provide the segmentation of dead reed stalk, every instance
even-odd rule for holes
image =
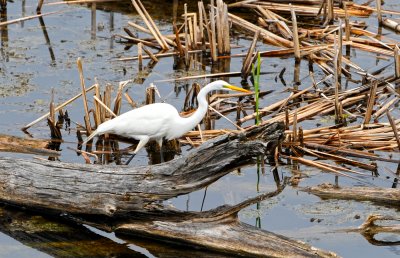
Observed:
[[[161,34],[151,17],[148,13],[147,11],[142,4],[140,0],[132,0],[132,3],[134,7],[139,14],[154,37],[162,48],[162,49],[166,50],[170,49],[164,38]]]
[[[82,96],[84,107],[85,114],[84,118],[86,130],[89,136],[92,132],[92,130],[90,122],[89,111],[86,94],[85,81],[83,73],[82,62],[82,61],[80,57],[77,59],[78,73],[79,71],[80,80],[82,91]]]
[[[369,124],[371,118],[372,112],[374,105],[376,97],[376,94],[378,83],[377,81],[373,81],[370,90],[368,98],[367,106],[364,119],[364,124]]]
[[[292,26],[292,31],[294,47],[294,55],[297,60],[300,60],[301,56],[300,55],[300,46],[298,33],[297,20],[295,12],[293,8],[291,8]]]

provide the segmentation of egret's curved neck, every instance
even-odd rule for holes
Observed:
[[[209,88],[208,89],[204,88],[199,93],[197,97],[198,103],[198,109],[190,116],[186,118],[182,118],[181,127],[182,131],[186,132],[192,129],[198,124],[199,124],[205,115],[208,109],[207,94],[213,89]]]

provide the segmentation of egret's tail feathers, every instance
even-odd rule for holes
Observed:
[[[85,141],[81,144],[84,145],[88,143],[86,142],[88,142],[94,138],[98,133],[98,131],[96,130],[91,133],[93,134],[89,134],[91,135],[85,139]]]

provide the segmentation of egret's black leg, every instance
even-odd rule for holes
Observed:
[[[130,161],[135,157],[136,153],[133,153],[130,157],[125,164],[125,165],[129,165]]]

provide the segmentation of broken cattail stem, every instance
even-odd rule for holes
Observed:
[[[128,22],[128,26],[129,25],[134,28],[140,31],[148,34],[152,34],[151,31],[133,22]]]
[[[153,81],[156,82],[161,82],[178,81],[189,80],[203,78],[217,77],[230,76],[240,76],[241,72],[227,72],[223,73],[218,73],[206,74],[189,76],[172,79],[166,79]]]
[[[138,5],[139,0],[132,0],[132,3],[134,7],[145,23],[149,30],[160,46],[161,47],[164,49],[168,49],[168,47],[166,48],[164,48],[162,40],[160,38],[155,31],[151,24],[148,20],[142,9],[140,8],[139,3]]]
[[[126,27],[123,28],[123,29],[126,33],[126,35],[127,33],[129,37],[135,38],[135,33],[134,35],[132,31],[131,31]]]
[[[283,17],[276,14],[267,9],[262,8],[261,6],[257,6],[256,8],[259,13],[264,16],[269,20],[276,22],[276,25],[281,34],[287,39],[289,39],[293,38],[292,32],[289,28],[286,23],[289,23],[289,21],[284,18]]]
[[[287,108],[285,108],[285,130],[289,130],[289,109]]]
[[[244,129],[239,126],[231,120],[212,107],[210,106],[209,105],[209,109],[216,113],[220,116],[224,118],[229,122],[235,126],[235,127],[241,131],[245,131]]]
[[[400,49],[398,45],[396,45],[394,49],[395,68],[395,74],[396,78],[400,78]]]
[[[151,17],[146,10],[140,0],[132,0],[132,2],[138,1],[137,2],[137,3],[142,10],[142,12],[148,20],[151,26],[151,27],[148,28],[151,30],[153,29],[155,31],[155,35],[160,39],[162,43],[161,46],[164,50],[169,50],[169,47],[165,40],[163,36],[160,32],[158,28]]]
[[[155,62],[158,62],[158,60],[156,56],[149,50],[145,47],[143,45],[142,47],[143,51],[149,55],[151,59]],[[142,58],[143,60],[143,55]]]
[[[62,139],[62,135],[59,126],[58,128],[55,121],[53,121],[49,116],[48,119],[47,119],[50,130],[52,141],[50,142],[49,147],[51,149],[59,151],[60,150],[59,147],[61,145],[57,144],[61,141],[56,142],[52,140],[61,140]]]
[[[52,89],[51,94],[51,98],[50,105],[49,110],[50,108],[50,113],[49,118],[53,125],[54,127],[56,123],[55,122],[55,116],[54,99],[54,89]]]
[[[378,81],[376,80],[375,79],[372,83],[370,90],[369,95],[366,112],[365,113],[364,124],[369,124],[371,118],[372,112],[374,105],[376,96],[376,92],[378,84]]]
[[[198,29],[197,18],[197,14],[195,13],[193,13],[192,21],[193,35],[193,47],[196,48],[197,48],[198,38]]]
[[[164,50],[168,50],[169,48],[168,44],[166,43],[164,39],[154,22],[149,14],[140,1],[141,0],[132,0],[132,3],[136,10],[142,18],[148,28],[151,32],[153,36],[159,44]]]
[[[291,8],[292,26],[293,39],[294,47],[294,53],[296,60],[300,60],[300,46],[298,33],[297,20],[295,12],[292,6],[290,4]]]
[[[132,108],[136,108],[137,106],[137,105],[133,100],[128,93],[128,90],[126,90],[124,94],[125,97],[128,102],[131,106]]]
[[[294,85],[293,84],[295,90],[297,90],[299,85],[300,85],[300,71],[301,59],[297,59],[296,57],[295,62],[294,69],[293,73],[294,77],[293,79]]]
[[[193,83],[190,89],[187,93],[185,97],[183,110],[186,111],[187,111],[193,108],[195,104],[194,102],[196,102],[196,105],[198,105],[197,100],[198,93],[199,93],[201,88],[199,84],[197,83]]]
[[[201,143],[205,143],[204,142],[202,131],[200,124],[198,124],[197,127],[200,135]]]
[[[400,24],[397,22],[391,19],[387,18],[385,18],[384,20],[383,18],[382,24],[387,27],[397,32],[400,32]]]
[[[96,4],[95,2],[91,4],[91,34],[92,40],[94,40],[96,36],[97,25],[96,18]]]
[[[202,2],[199,1],[198,4],[199,19],[198,34],[198,38],[199,42],[201,42],[203,43],[204,36],[203,19],[203,9],[201,7]]]
[[[199,2],[199,9],[201,9],[201,13],[203,16],[204,23],[200,26],[205,26],[207,33],[208,39],[210,46],[211,56],[213,56],[214,47],[212,44],[211,37],[212,39],[212,34],[210,24],[208,19],[207,16],[204,6],[203,1]],[[202,42],[203,46],[202,46],[205,50],[205,40],[203,36],[203,40]],[[200,10],[199,13],[200,15]]]
[[[389,109],[386,113],[391,126],[393,130],[394,135],[397,142],[398,148],[400,151],[400,139],[398,134],[398,130],[396,124],[396,123],[391,115]]]
[[[298,137],[300,145],[300,146],[304,147],[304,138],[303,131],[302,127],[299,127],[298,132]]]
[[[142,43],[142,44],[153,48],[160,49],[161,49],[157,43],[155,43],[140,39],[134,37],[128,36],[117,34],[114,35],[117,37],[119,37],[128,40],[129,42],[136,43]]]
[[[183,46],[180,39],[179,31],[175,23],[173,23],[173,28],[175,35],[176,47],[178,51],[177,55],[178,54],[181,58],[184,58],[185,56],[185,52],[187,52],[187,51],[186,47]],[[157,58],[157,54],[155,55],[153,54],[154,57]]]
[[[211,119],[211,111],[208,107],[205,117],[203,119],[204,127],[207,131],[208,130],[214,129],[215,125],[215,119]],[[209,94],[207,97],[207,102],[210,103],[211,103]]]
[[[154,85],[151,83],[149,87],[146,90],[146,105],[151,104],[153,104],[155,101],[155,90],[156,92]]]
[[[77,59],[78,73],[79,71],[80,80],[82,91],[83,102],[84,106],[85,114],[84,121],[85,119],[85,126],[88,134],[89,136],[92,132],[89,116],[89,110],[87,101],[85,84],[84,79],[82,64],[82,61],[80,57]]]
[[[255,58],[254,52],[256,45],[260,32],[261,31],[256,31],[249,49],[244,59],[242,68],[241,72],[241,76],[243,80],[246,80],[250,73],[251,73],[251,69],[253,61]]]
[[[343,176],[348,177],[355,179],[359,181],[364,181],[356,177],[351,176],[339,171],[338,168],[339,167],[332,168],[329,164],[321,162],[317,162],[303,158],[299,157],[290,156],[282,155],[282,157],[291,159],[297,161],[306,165],[313,166],[319,168],[319,169],[335,173],[335,174]],[[340,170],[344,170],[344,168],[340,168]]]
[[[335,119],[336,123],[340,123],[341,120],[340,113],[343,113],[338,109],[340,108],[339,103],[339,95],[340,87],[338,71],[339,67],[338,66],[339,53],[338,50],[337,39],[335,36],[334,41],[335,54],[334,59],[334,70],[335,96]]]
[[[332,159],[336,161],[339,161],[343,163],[349,164],[353,166],[355,166],[368,170],[372,171],[376,171],[377,169],[377,165],[364,163],[344,157],[340,155],[336,155],[328,153],[329,152],[324,152],[313,149],[315,150],[313,150],[306,148],[302,148],[303,150],[319,158],[327,158]]]
[[[326,24],[328,24],[332,23],[332,22],[334,18],[334,0],[327,0],[327,17]]]
[[[50,112],[49,112],[45,114],[32,122],[28,124],[22,128],[20,129],[23,131],[25,131],[35,124],[46,118],[50,115]],[[61,109],[74,101],[79,98],[82,94],[83,93],[79,93],[79,94],[72,98],[60,105],[54,108],[55,112]],[[93,85],[85,90],[88,92],[95,88],[95,85]]]
[[[230,13],[228,13],[228,17],[230,18],[232,23],[246,30],[251,31],[254,33],[259,30],[260,31],[260,35],[265,41],[278,46],[284,46],[288,48],[293,48],[293,42],[277,35],[265,29],[261,28],[260,27],[237,16]]]
[[[351,30],[350,25],[349,16],[347,8],[348,3],[346,2],[344,3],[345,17],[345,39],[346,41],[350,41],[350,32]]]
[[[211,35],[210,44],[212,59],[213,62],[216,62],[217,60],[216,35],[216,30],[215,17],[214,0],[211,0],[210,17]]]
[[[221,55],[223,55],[223,37],[224,37],[222,29],[222,0],[216,0],[216,7],[215,11],[216,13],[215,17],[216,21],[216,28],[217,46],[218,54]]]
[[[138,43],[137,46],[138,63],[138,67],[139,71],[141,71],[143,67],[142,49],[142,43]]]
[[[195,45],[193,32],[194,31],[193,26],[192,15],[188,13],[186,13],[187,24],[188,28],[188,36],[187,40],[189,41],[185,42],[186,47],[187,46],[190,46],[190,49],[195,49]]]
[[[215,11],[216,9],[216,17],[217,37],[217,41],[218,53],[221,55],[225,55],[230,53],[230,42],[229,27],[229,23],[227,13],[228,13],[227,6],[222,0],[217,0]]]
[[[28,20],[34,19],[45,16],[49,15],[62,13],[64,11],[53,11],[55,12],[50,12],[42,14],[41,13],[36,15],[28,16],[20,18],[14,19],[15,20],[10,20],[2,22],[0,22],[0,27],[4,27],[4,26],[16,23],[22,22]]]
[[[188,66],[189,64],[189,57],[188,52],[190,44],[189,43],[188,27],[188,23],[187,18],[188,20],[187,13],[187,5],[185,2],[184,7],[184,28],[185,42],[185,46],[184,50],[185,54],[185,65]]]
[[[42,7],[44,0],[39,0],[38,3],[36,10],[37,14],[40,14],[41,12]]]
[[[342,61],[343,53],[342,55],[343,41],[343,32],[342,21],[343,20],[339,19],[339,23],[338,40],[338,44],[337,63],[337,77],[340,89],[341,88],[341,84],[342,66]]]
[[[114,101],[114,107],[113,112],[118,115],[120,114],[121,107],[122,101],[122,92],[124,85],[123,83],[120,83],[118,89],[117,94]]]
[[[260,115],[261,115],[274,110],[281,107],[291,100],[297,98],[302,95],[309,91],[312,87],[312,86],[308,88],[298,92],[293,95],[292,95],[286,99],[281,100],[260,110],[259,111]],[[253,119],[256,117],[256,113],[254,113],[244,117],[239,121],[242,123],[243,123],[251,119]]]
[[[297,108],[294,112],[293,119],[293,126],[292,124],[293,136],[292,141],[295,143],[296,142],[298,138],[297,135],[298,135],[297,130]]]
[[[104,115],[103,121],[105,121],[109,119],[112,114],[109,112],[111,104],[111,98],[112,86],[108,84],[107,83],[103,98],[103,103],[107,108],[105,108],[104,112],[102,112]],[[103,104],[102,103],[99,102],[99,104]],[[101,106],[105,107],[103,105]]]
[[[231,50],[230,39],[230,25],[228,15],[228,9],[227,4],[224,3],[223,6],[223,21],[224,39],[224,53],[227,54],[225,55],[230,54]]]
[[[82,150],[74,149],[70,147],[66,147],[69,149],[81,154],[84,159],[85,159],[85,163],[87,164],[91,164],[91,162],[89,156],[90,156],[94,158],[95,158],[95,162],[93,163],[97,164],[99,163],[99,159],[98,155],[94,154],[90,152],[87,152]]]
[[[382,24],[382,17],[381,4],[381,0],[376,0],[376,2],[377,16],[379,24]]]
[[[390,100],[385,104],[378,110],[373,114],[374,120],[378,120],[380,116],[384,114],[389,108],[391,106],[397,103],[400,99],[396,96],[394,98]]]
[[[95,108],[95,115],[94,113],[95,118],[95,122],[96,128],[103,122],[101,119],[102,116],[101,115],[102,110],[100,106],[97,102],[94,102]],[[100,99],[101,98],[100,93],[99,85],[96,81],[95,88],[95,96]]]
[[[117,116],[105,103],[95,96],[92,97],[96,100],[94,101],[96,101],[105,109],[114,117],[118,117]]]

